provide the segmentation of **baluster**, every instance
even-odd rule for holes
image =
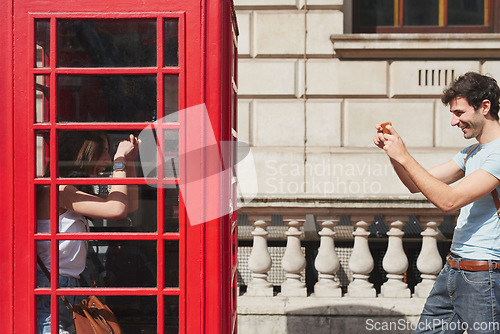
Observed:
[[[301,280],[302,276],[301,273],[304,269],[306,265],[306,260],[301,250],[301,245],[300,238],[302,235],[301,227],[305,220],[285,220],[285,222],[288,226],[288,229],[286,233],[287,241],[286,249],[282,259],[282,267],[285,272],[285,280],[281,286],[281,294],[284,296],[307,296],[307,290],[305,285]]]
[[[422,236],[422,246],[421,251],[417,259],[417,269],[420,271],[422,280],[415,288],[415,297],[419,297],[426,298],[429,294],[433,286],[438,274],[443,267],[443,263],[437,247],[437,237],[439,234],[438,227],[443,220],[443,216],[423,216],[419,218],[419,222],[423,229]]]
[[[315,262],[315,267],[318,272],[318,281],[314,287],[314,294],[318,297],[342,297],[342,292],[339,282],[335,275],[340,267],[340,262],[335,250],[334,239],[335,233],[334,228],[338,223],[340,219],[323,219],[319,218],[318,223],[322,229],[318,233],[320,236],[320,244]]]
[[[368,239],[370,232],[367,231],[371,223],[372,217],[370,216],[351,216],[351,223],[354,222],[355,231],[353,232],[354,238],[354,243],[351,256],[349,262],[349,267],[353,274],[353,280],[348,287],[348,297],[376,297],[376,291],[372,284],[368,280],[370,274],[374,267],[374,261],[369,248]]]
[[[381,286],[381,297],[389,297],[402,298],[411,297],[410,291],[406,283],[403,282],[404,274],[408,268],[408,260],[403,248],[403,244],[402,240],[404,233],[402,230],[405,223],[400,219],[405,219],[409,217],[387,217],[387,221],[391,221],[390,225],[390,229],[387,233],[388,237],[388,247],[385,255],[383,259],[383,267],[387,274],[388,280]]]
[[[268,281],[268,273],[271,268],[272,260],[268,250],[267,239],[268,234],[267,227],[270,223],[260,219],[253,222],[254,230],[252,231],[253,239],[253,246],[248,261],[248,267],[251,272],[252,280],[248,285],[246,296],[273,296],[273,287]]]

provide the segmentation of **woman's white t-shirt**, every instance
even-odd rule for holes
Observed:
[[[78,278],[85,268],[87,255],[87,242],[84,240],[59,240],[59,275]],[[59,216],[59,232],[63,233],[67,232],[71,233],[88,232],[88,223],[85,217],[77,213],[68,210]],[[50,269],[50,241],[46,240],[39,240],[37,243],[37,254],[41,259],[49,271]],[[44,220],[39,219],[37,222],[37,233],[50,233],[50,219]]]

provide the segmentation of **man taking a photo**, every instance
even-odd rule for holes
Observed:
[[[375,144],[386,152],[398,176],[406,187],[413,193],[420,192],[446,214],[460,209],[451,247],[451,252],[444,267],[438,277],[424,307],[416,333],[424,332],[418,328],[425,329],[425,333],[460,333],[449,328],[464,328],[458,324],[467,324],[468,333],[500,333],[498,326],[500,319],[500,220],[497,206],[500,181],[500,124],[498,119],[500,90],[495,79],[470,71],[456,79],[444,92],[441,100],[445,105],[449,105],[451,114],[451,125],[459,127],[466,139],[475,139],[477,142],[458,153],[449,161],[428,170],[424,169],[408,152],[402,139],[392,126],[388,125],[385,133],[381,125],[376,125],[377,132],[373,140]],[[430,332],[425,324],[435,324]],[[449,185],[459,180],[455,187]],[[491,324],[488,326],[478,326],[478,324]]]

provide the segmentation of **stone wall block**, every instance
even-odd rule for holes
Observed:
[[[237,119],[238,121],[238,127],[237,131],[238,135],[238,139],[239,141],[251,144],[250,133],[250,116],[251,112],[250,112],[252,105],[252,100],[238,99],[238,115]]]
[[[247,96],[269,96],[292,97],[302,96],[304,93],[303,79],[304,75],[304,60],[290,59],[240,59],[238,64],[239,68],[238,79],[239,83],[238,92],[240,98]]]
[[[318,198],[370,196],[383,196],[389,194],[408,194],[407,190],[401,183],[394,172],[385,154],[374,150],[370,152],[348,152],[342,153],[308,152],[305,171],[307,194],[312,197]]]
[[[459,127],[455,126],[451,127],[451,120],[452,114],[450,113],[449,106],[444,106],[440,100],[436,100],[435,109],[435,133],[436,143],[435,143],[437,147],[445,147],[462,148],[468,146],[472,144],[470,140],[465,139],[462,132]]]
[[[304,173],[305,175],[306,194],[311,197],[317,198],[377,196],[408,196],[410,193],[397,177],[385,153],[375,148],[367,150],[345,150],[341,152],[328,152],[308,151]],[[434,151],[422,150],[415,151],[410,149],[410,151],[417,161],[427,169],[450,160],[456,153],[456,149]]]
[[[331,34],[343,34],[344,17],[342,12],[337,10],[312,10],[307,13],[307,26],[306,53],[309,55],[333,55],[333,45],[330,39]]]
[[[286,8],[302,8],[304,0],[234,0],[234,4],[237,9],[244,7],[244,8],[251,7],[262,7],[277,8],[281,7]]]
[[[254,13],[254,25],[256,56],[269,55],[303,55],[305,50],[305,12],[295,11],[258,11]]]
[[[440,97],[444,88],[448,86],[454,78],[466,72],[479,70],[479,61],[395,61],[390,64],[390,77],[391,95],[395,97],[402,96],[433,96]]]
[[[491,76],[497,80],[498,81],[500,81],[500,61],[490,60],[488,60],[483,63],[481,71],[482,74]]]
[[[342,105],[341,101],[329,100],[308,100],[306,103],[306,126],[307,146],[311,146],[330,147],[334,146],[339,147],[341,144],[341,109]]]
[[[433,147],[433,118],[434,100],[350,100],[345,104],[344,131],[344,142],[345,146],[358,147],[375,147],[372,140],[375,133],[374,124],[390,121],[396,130],[403,139],[407,147]]]
[[[311,59],[306,62],[307,82],[307,96],[387,96],[387,62],[383,61],[355,61],[343,62],[337,59]]]
[[[239,32],[238,39],[238,54],[241,58],[241,56],[249,56],[251,51],[251,22],[252,12],[248,11],[238,11],[237,14],[238,28]]]
[[[253,147],[252,154],[256,168],[257,180],[244,180],[244,182],[257,182],[258,192],[258,197],[272,197],[295,196],[299,195],[304,192],[304,155],[302,151],[279,148],[261,148]],[[239,179],[249,177],[246,175],[239,175]]]
[[[344,4],[344,0],[306,0],[306,4],[308,8],[322,7],[335,8],[342,8],[343,4]]]
[[[254,101],[254,105],[252,117],[252,131],[253,145],[258,146],[277,146],[300,147],[304,145],[304,102],[299,100],[262,100],[258,101]]]

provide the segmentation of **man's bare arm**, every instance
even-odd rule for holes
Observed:
[[[383,148],[391,158],[400,164],[416,187],[434,204],[444,212],[450,212],[462,207],[485,196],[498,186],[500,182],[496,177],[481,169],[478,170],[465,177],[454,187],[450,186],[445,182],[454,181],[459,174],[454,174],[444,171],[444,167],[454,167],[450,162],[446,163],[440,167],[433,170],[433,172],[437,177],[426,170],[408,153],[402,140],[394,129],[390,127],[390,134],[385,136],[386,140]]]
[[[431,175],[448,185],[453,183],[464,177],[464,171],[452,160],[436,166],[428,170]],[[394,159],[390,157],[390,161],[398,177],[411,193],[419,193],[421,191],[408,174],[405,168],[398,162]],[[383,149],[385,144],[386,139],[383,135],[381,126],[376,124],[377,131],[378,131],[374,138],[375,145]]]
[[[454,187],[450,186],[434,177],[421,166],[410,156],[399,161],[412,180],[425,196],[434,204],[445,213],[454,211],[485,196],[499,185],[500,181],[491,174],[481,169],[477,170],[463,179]]]
[[[451,184],[457,181],[463,177],[464,173],[453,160],[447,162],[436,166],[428,170],[429,173],[437,179],[447,184]],[[390,159],[392,165],[396,173],[402,182],[408,189],[412,193],[418,193],[422,191],[419,188],[413,181],[409,175],[404,167],[394,159]]]

